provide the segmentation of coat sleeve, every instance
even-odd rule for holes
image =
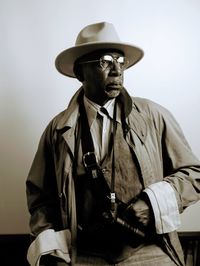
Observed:
[[[151,185],[144,190],[148,194],[154,212],[156,231],[160,234],[170,232],[176,230],[180,225],[180,219],[179,214],[186,208],[200,199],[200,162],[193,153],[179,125],[172,115],[168,110],[157,104],[151,103],[150,106],[151,118],[158,135],[158,141],[160,142],[161,152],[160,150],[162,165],[163,163],[163,181]]]
[[[164,108],[161,108],[161,117],[162,129],[161,133],[162,151],[164,171],[164,179],[174,188],[180,213],[187,207],[192,204],[196,202],[200,199],[200,162],[193,153],[179,125],[170,112]]]
[[[184,135],[182,130],[177,122],[171,113],[166,109],[160,105],[156,105],[156,112],[154,108],[153,116],[154,124],[159,132],[162,151],[161,153],[162,155],[164,177],[164,181],[168,182],[173,188],[175,192],[179,210],[180,214],[186,207],[196,202],[200,199],[200,162],[197,158],[193,153]]]
[[[28,176],[26,183],[27,202],[29,211],[31,216],[30,219],[30,224],[31,234],[35,237],[40,233],[46,229],[53,229],[57,230],[60,227],[59,200],[56,181],[54,162],[52,151],[51,142],[51,126],[49,125],[44,132],[40,140],[38,148],[30,170]]]
[[[40,265],[40,260],[42,256],[48,254],[55,257],[58,257],[67,263],[70,263],[71,233],[69,229],[64,229],[61,220],[61,213],[60,198],[58,194],[55,166],[53,152],[53,138],[52,123],[50,123],[42,135],[38,147],[36,154],[34,159],[26,182],[27,202],[30,215],[30,226],[32,238],[32,242],[28,250],[27,258],[31,266],[36,266]]]

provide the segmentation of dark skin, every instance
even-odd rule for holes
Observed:
[[[83,81],[82,82],[85,94],[89,99],[93,101],[102,106],[103,105],[109,100],[113,98],[115,98],[120,94],[123,84],[123,70],[120,69],[119,63],[115,62],[112,68],[108,68],[104,70],[100,67],[98,62],[93,62],[95,63],[90,63],[82,64]],[[123,54],[116,52],[105,52],[99,51],[95,53],[94,52],[94,57],[89,60],[94,60],[101,57],[102,55],[107,54],[111,55],[116,58],[123,55]]]
[[[120,67],[119,62],[118,64],[115,60],[112,68],[108,67],[107,69],[103,70],[99,64],[99,62],[87,63],[81,64],[83,78],[82,83],[85,95],[92,101],[102,106],[109,100],[117,97],[120,93],[122,89],[123,85],[124,75],[123,71]],[[145,226],[149,225],[150,215],[150,209],[147,203],[144,200],[140,199],[132,205],[132,210],[138,221]],[[84,58],[83,62],[84,61],[94,60],[98,59],[103,55],[111,55],[116,58],[124,55],[120,52],[116,51],[108,51],[100,50],[88,55],[88,58]]]

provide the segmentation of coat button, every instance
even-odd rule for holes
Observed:
[[[106,168],[103,168],[102,171],[102,173],[106,173]]]

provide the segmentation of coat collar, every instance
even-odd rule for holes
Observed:
[[[59,119],[57,123],[56,129],[59,130],[63,131],[64,129],[68,130],[67,129],[74,127],[78,118],[79,114],[79,104],[78,100],[81,95],[83,92],[82,88],[80,88],[74,95],[71,99],[68,106],[66,110],[61,113],[61,117]]]
[[[124,110],[124,113],[126,121],[128,128],[133,130],[144,144],[145,140],[147,133],[147,127],[145,119],[142,113],[142,110],[139,109],[137,105],[134,101],[134,97],[132,99],[124,87],[119,97],[119,100],[123,106]],[[84,92],[82,86],[74,95],[70,101],[70,102],[67,109],[63,112],[62,113],[58,120],[56,128],[59,131],[61,131],[65,139],[65,140],[70,139],[73,137],[75,130],[78,118],[79,118],[79,98],[82,97]]]
[[[134,100],[128,93],[126,89],[124,88],[121,93],[119,97],[119,99],[123,107],[124,113],[125,118],[126,122],[127,129],[132,129],[136,133],[140,140],[144,143],[146,138],[147,132],[147,126],[142,110],[140,110]]]

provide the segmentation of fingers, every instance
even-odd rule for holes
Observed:
[[[137,217],[139,222],[143,224],[145,226],[147,226],[149,222],[149,216],[147,215],[143,215],[139,216],[135,216]]]
[[[138,220],[141,223],[145,226],[147,226],[150,220],[150,211],[149,207],[146,202],[140,199],[133,204],[130,205],[132,205],[131,207],[133,211],[135,216]]]

